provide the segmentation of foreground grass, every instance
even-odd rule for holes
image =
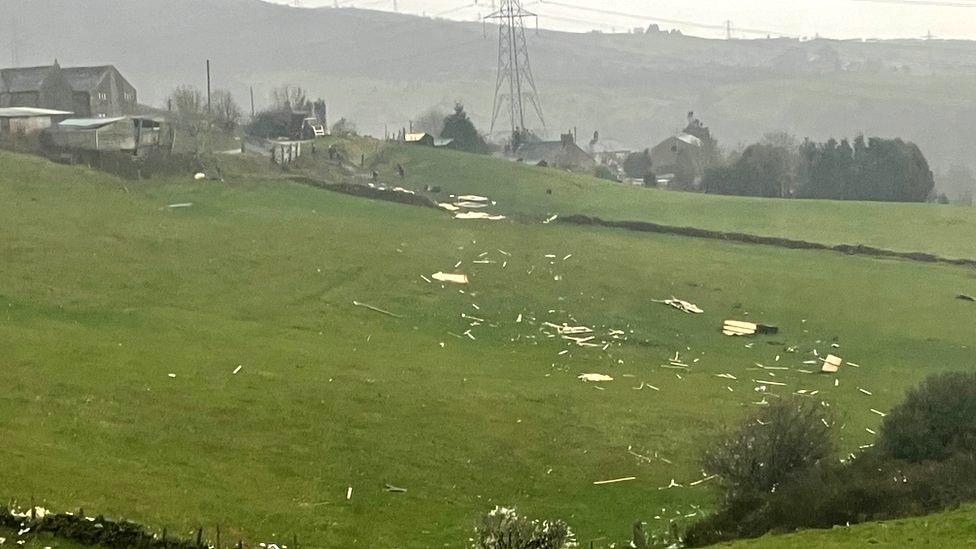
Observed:
[[[268,542],[297,535],[306,547],[456,547],[467,539],[477,516],[497,504],[516,505],[530,516],[563,518],[597,548],[626,538],[635,518],[664,529],[670,519],[689,521],[712,507],[710,485],[688,486],[702,476],[695,459],[714,432],[749,412],[762,397],[749,379],[776,379],[788,388],[814,390],[840,414],[836,430],[845,450],[869,443],[880,418],[869,409],[888,410],[914,382],[937,370],[971,368],[975,307],[952,299],[957,292],[976,293],[976,277],[967,269],[553,225],[459,223],[436,211],[367,201],[291,184],[157,182],[127,185],[102,175],[0,153],[0,200],[7,206],[0,241],[0,361],[6,386],[0,397],[0,481],[5,497],[30,498],[53,510],[84,508],[179,532],[219,523],[226,538]],[[541,320],[594,325],[609,350],[572,347],[539,331]],[[725,317],[762,319],[784,328],[778,338],[745,342],[718,335]],[[811,350],[830,350],[862,365],[844,370],[837,388],[831,378],[799,373]],[[420,276],[455,268],[473,277],[465,291],[426,283]],[[672,295],[692,299],[707,311],[691,317],[649,300]],[[575,379],[583,372],[609,373],[617,380],[598,388]],[[677,352],[694,366],[687,373],[659,367]],[[352,306],[355,299],[395,312],[400,319]],[[629,476],[637,481],[596,487],[595,481]],[[787,365],[790,371],[762,372],[755,363]],[[623,330],[627,340],[607,339],[609,328]],[[405,494],[388,493],[385,484],[408,488]],[[485,321],[476,327],[462,313]],[[736,381],[714,377],[733,372]]]
[[[822,547],[857,547],[878,546],[897,547],[916,546],[949,547],[959,548],[976,546],[976,508],[968,506],[958,510],[922,517],[834,528],[830,530],[817,530],[788,535],[767,536],[759,539],[720,545],[726,547],[747,548],[754,547],[768,549]]]
[[[384,159],[400,162],[407,168],[407,185],[419,190],[428,184],[440,186],[446,193],[487,195],[497,201],[499,211],[539,218],[552,214],[585,214],[611,220],[649,221],[663,224],[804,240],[827,244],[862,244],[894,250],[927,252],[953,258],[976,258],[976,209],[932,204],[904,204],[801,200],[785,200],[718,196],[640,188],[567,173],[552,169],[527,166],[487,157],[420,147],[398,147],[383,155]]]

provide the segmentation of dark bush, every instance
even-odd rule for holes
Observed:
[[[976,454],[976,373],[947,373],[929,377],[917,388],[909,392],[904,402],[893,409],[884,420],[880,435],[879,446],[884,455],[891,458],[917,462],[928,460],[943,460],[956,453]]]
[[[703,456],[702,464],[706,471],[719,475],[726,492],[727,501],[758,493],[768,493],[800,469],[811,466],[832,453],[833,447],[827,426],[829,414],[816,400],[791,399],[775,402],[741,424],[737,430],[723,437]]]
[[[601,164],[597,166],[594,170],[593,174],[596,178],[612,181],[619,181],[609,166]]]

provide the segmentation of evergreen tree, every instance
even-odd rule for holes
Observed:
[[[455,107],[455,112],[444,119],[443,128],[441,132],[441,137],[447,139],[453,139],[456,148],[463,151],[482,154],[488,152],[488,146],[475,127],[465,112],[463,104],[457,103]]]

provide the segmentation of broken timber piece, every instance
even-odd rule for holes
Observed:
[[[367,304],[356,301],[353,301],[354,306],[365,308],[369,310],[399,319],[403,318],[402,316]]]
[[[403,493],[407,492],[407,489],[398,487],[390,484],[385,484],[385,488],[387,492],[396,493]]]
[[[673,297],[665,300],[652,300],[653,302],[666,304],[671,306],[674,308],[690,314],[701,314],[705,312],[700,307],[693,303]]]
[[[976,298],[972,296],[964,294],[958,294],[957,299],[965,301],[974,302],[976,302]]]
[[[834,355],[829,355],[824,359],[824,363],[821,371],[824,373],[837,373],[843,364],[843,360],[841,358]]]
[[[779,331],[778,327],[748,322],[732,320],[726,320],[723,325],[723,334],[729,336],[747,336],[760,335],[777,334]]]
[[[432,279],[437,281],[465,285],[469,284],[469,280],[466,274],[451,274],[440,272],[431,275]]]
[[[576,377],[581,380],[585,382],[604,382],[613,381],[612,377],[607,375],[594,373],[584,373]]]

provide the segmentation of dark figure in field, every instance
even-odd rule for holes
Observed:
[[[552,189],[547,189],[546,192],[547,195],[552,195]]]
[[[361,154],[361,167],[364,167],[365,165],[365,154]]]
[[[375,170],[373,170],[372,173],[372,181],[374,182],[378,181],[379,175],[379,173]]]
[[[337,155],[337,151],[335,145],[330,145],[328,151],[330,161],[335,159]]]
[[[405,171],[401,164],[398,163],[396,166],[396,172],[399,177],[401,180],[405,178]]]

